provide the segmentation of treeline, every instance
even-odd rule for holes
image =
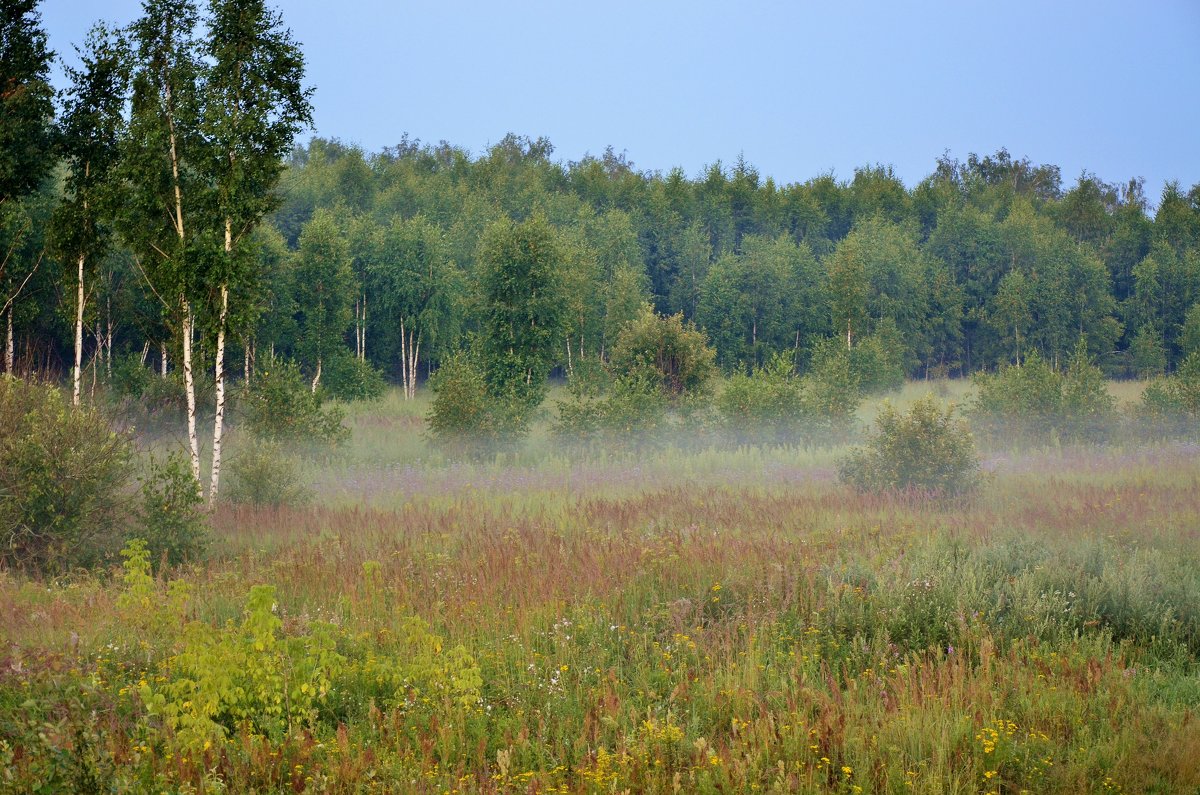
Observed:
[[[408,139],[375,153],[321,138],[291,148],[309,113],[299,53],[278,15],[252,0],[212,0],[203,16],[185,0],[150,0],[141,19],[124,31],[97,30],[82,49],[83,63],[55,104],[45,82],[49,59],[32,0],[23,0],[8,18],[7,50],[24,35],[35,44],[25,78],[6,52],[6,79],[25,81],[26,124],[6,123],[5,180],[1,206],[6,369],[75,370],[76,391],[105,376],[122,356],[187,377],[189,395],[211,382],[218,429],[228,360],[249,380],[264,359],[284,357],[298,362],[312,388],[354,391],[377,370],[404,386],[408,395],[444,360],[491,333],[497,263],[487,259],[510,224],[534,220],[549,229],[550,274],[532,288],[555,307],[552,327],[538,329],[550,372],[569,374],[582,362],[607,361],[619,334],[649,303],[659,315],[677,315],[704,331],[724,372],[749,372],[785,356],[800,373],[827,341],[886,354],[909,377],[957,376],[1023,361],[1032,354],[1061,369],[1082,336],[1090,356],[1112,377],[1170,373],[1200,342],[1200,188],[1168,183],[1153,209],[1138,179],[1116,186],[1086,172],[1067,188],[1058,167],[997,154],[937,160],[933,173],[909,190],[887,166],[861,167],[849,180],[823,174],[800,184],[779,185],[743,161],[713,164],[698,175],[641,171],[614,150],[576,162],[556,162],[550,142],[509,135],[478,156],[449,144],[425,145]],[[266,40],[250,35],[254,19],[266,21]],[[515,252],[513,262],[544,260]],[[17,117],[8,94],[5,120]]]

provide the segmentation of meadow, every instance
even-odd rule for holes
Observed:
[[[380,401],[348,408],[351,439],[343,451],[304,464],[314,499],[289,508],[220,504],[211,515],[214,540],[204,563],[157,574],[134,544],[120,568],[44,581],[0,573],[0,792],[843,793],[1200,792],[1200,446],[1181,442],[983,452],[984,488],[971,499],[953,502],[857,494],[838,482],[834,464],[846,449],[659,450],[568,459],[541,430],[513,461],[447,464],[424,438],[425,396],[406,403],[396,390]],[[949,382],[934,389],[944,399],[963,400],[967,385]],[[891,400],[904,404],[931,387],[913,383]],[[1136,400],[1138,387],[1121,384],[1119,399]]]

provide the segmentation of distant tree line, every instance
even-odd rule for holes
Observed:
[[[996,154],[937,160],[932,174],[910,189],[887,166],[865,166],[845,180],[828,174],[781,186],[746,162],[715,163],[696,175],[642,171],[612,149],[576,162],[555,161],[550,141],[509,135],[478,156],[449,144],[426,145],[408,138],[375,153],[321,137],[293,145],[311,116],[301,54],[278,14],[259,0],[146,0],[142,17],[124,30],[95,29],[80,49],[81,61],[57,99],[47,81],[51,58],[33,0],[15,0],[6,7],[0,57],[0,292],[6,369],[71,372],[74,400],[130,362],[180,380],[186,398],[192,468],[199,482],[200,420],[213,420],[213,492],[218,481],[226,383],[232,369],[248,384],[268,360],[288,359],[298,364],[311,390],[353,390],[381,370],[410,396],[437,366],[469,348],[486,361],[488,387],[535,406],[545,377],[608,361],[621,332],[650,308],[703,330],[723,372],[746,374],[787,361],[796,373],[808,372],[817,353],[836,343],[857,356],[887,356],[909,377],[957,376],[1024,362],[1029,356],[1063,370],[1082,337],[1088,354],[1111,377],[1172,373],[1200,343],[1200,188],[1169,182],[1153,208],[1139,179],[1112,185],[1085,171],[1067,188],[1058,167]]]

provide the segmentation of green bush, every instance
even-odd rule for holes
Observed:
[[[1174,374],[1166,378],[1157,379],[1149,384],[1143,392],[1142,401],[1137,411],[1143,430],[1159,435],[1193,438],[1200,436],[1200,349],[1189,354]]]
[[[818,370],[829,367],[848,368],[849,374],[860,393],[864,395],[881,393],[898,389],[904,385],[903,342],[895,338],[893,325],[885,325],[876,334],[860,337],[852,348],[847,348],[843,339],[831,337],[815,340],[811,354],[810,370]]]
[[[809,418],[809,432],[815,441],[835,442],[845,439],[853,428],[855,417],[863,398],[859,375],[854,370],[849,352],[841,345],[827,348],[814,357],[809,371],[802,380],[803,396],[805,411]]]
[[[518,398],[508,399],[494,395],[489,390],[482,367],[467,352],[457,352],[446,359],[429,380],[435,396],[427,419],[431,437],[451,457],[482,458],[512,446],[527,432],[530,418],[526,409]]]
[[[666,317],[656,314],[650,305],[646,305],[637,319],[627,324],[618,335],[610,356],[610,370],[621,376],[634,376],[657,383],[667,396],[675,397],[703,390],[716,371],[715,352],[708,344],[706,335],[690,323],[684,324],[682,314]]]
[[[750,376],[740,372],[731,376],[716,401],[728,431],[738,444],[791,444],[798,439],[809,417],[801,380],[795,377],[790,356],[777,353],[765,366],[757,369]]]
[[[296,458],[290,454],[278,443],[261,442],[234,452],[226,465],[225,479],[221,492],[223,498],[231,503],[261,506],[297,506],[308,502],[312,495],[301,474]]]
[[[955,418],[953,405],[943,410],[931,395],[916,402],[908,413],[901,414],[885,401],[875,423],[875,429],[863,447],[855,450],[839,464],[839,475],[843,481],[862,492],[917,492],[939,497],[953,497],[971,492],[979,486],[979,463],[973,439],[965,423]]]
[[[142,480],[142,504],[139,518],[141,529],[138,535],[144,540],[152,560],[174,566],[200,558],[208,547],[209,533],[202,498],[186,458],[177,452],[160,461],[151,458],[148,474]]]
[[[0,531],[3,535],[0,556],[5,564],[44,572],[98,564],[119,548],[123,517],[126,513],[127,485],[131,476],[132,449],[128,436],[114,432],[105,417],[92,408],[70,408],[57,388],[3,376],[0,380]]]
[[[976,402],[971,412],[972,418],[985,437],[994,442],[1040,444],[1052,439],[1079,441],[1102,441],[1115,427],[1115,402],[1107,391],[1102,372],[1089,361],[1085,343],[1081,340],[1064,374],[1057,372],[1035,352],[1031,352],[1022,364],[1006,366],[993,374],[978,373],[973,379],[977,390]]]
[[[325,363],[319,391],[332,398],[348,402],[357,401],[377,400],[383,395],[386,385],[382,374],[374,366],[351,355],[348,351],[341,355],[331,357]]]
[[[593,384],[573,377],[568,383],[569,399],[558,402],[558,416],[551,432],[558,441],[578,450],[595,449],[643,449],[661,444],[668,429],[669,402],[657,378],[647,377],[643,372],[612,379],[608,388],[602,391]]]
[[[260,439],[279,441],[326,444],[341,444],[348,436],[348,431],[342,424],[344,414],[335,407],[323,407],[320,394],[313,392],[295,364],[284,360],[275,360],[257,374],[249,393],[242,401],[241,410],[242,416],[251,432]]]

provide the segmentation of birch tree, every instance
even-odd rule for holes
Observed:
[[[310,90],[303,87],[304,63],[302,53],[283,23],[281,15],[260,0],[211,0],[205,54],[210,66],[206,76],[202,128],[209,146],[208,163],[215,192],[222,250],[209,282],[215,287],[214,305],[216,342],[214,356],[215,411],[209,500],[215,500],[219,490],[225,399],[225,357],[227,328],[230,315],[230,291],[243,288],[252,277],[251,258],[241,251],[242,243],[279,202],[274,190],[296,134],[311,122]]]
[[[461,286],[455,266],[449,261],[442,233],[422,215],[406,220],[397,218],[381,232],[377,250],[371,261],[370,281],[379,306],[379,321],[394,326],[393,331],[398,332],[402,384],[406,400],[415,398],[422,347],[426,349],[453,335],[457,319],[455,305]]]
[[[110,230],[106,221],[112,207],[113,177],[118,162],[120,137],[122,133],[127,68],[125,49],[119,37],[101,25],[92,29],[81,52],[82,68],[65,68],[71,83],[64,96],[59,140],[61,153],[69,169],[66,179],[66,196],[53,217],[53,246],[63,261],[75,264],[74,352],[72,401],[75,406],[80,406],[84,317],[88,280],[109,247]]]
[[[145,0],[142,17],[131,27],[138,66],[133,75],[130,120],[123,161],[130,192],[123,202],[122,231],[179,336],[187,409],[187,431],[192,474],[201,490],[199,442],[196,427],[196,398],[193,355],[201,246],[197,233],[204,225],[201,214],[211,203],[204,178],[195,165],[204,161],[199,125],[200,109],[201,51],[194,34],[199,15],[192,0]]]

